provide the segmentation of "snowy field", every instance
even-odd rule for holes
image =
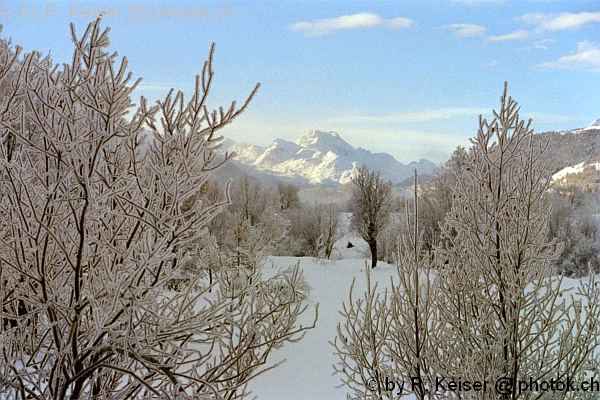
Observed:
[[[282,365],[261,375],[249,384],[250,397],[259,400],[346,400],[346,387],[335,388],[341,384],[340,375],[333,375],[333,365],[339,361],[330,342],[335,338],[337,324],[343,320],[339,312],[344,302],[348,303],[350,286],[355,278],[354,298],[361,297],[366,289],[365,261],[359,251],[342,248],[341,244],[346,244],[347,240],[340,240],[337,253],[339,260],[321,260],[313,258],[272,257],[267,260],[264,271],[266,275],[274,274],[276,269],[285,269],[299,262],[305,277],[312,289],[307,303],[309,307],[302,319],[301,324],[310,324],[314,316],[314,305],[319,303],[319,318],[315,329],[308,331],[304,339],[296,343],[286,343],[282,349],[275,352],[270,359],[270,365],[286,359]],[[396,267],[378,261],[377,269],[371,271],[372,284],[379,283],[379,289],[391,286],[390,279],[397,276]],[[564,278],[563,287],[578,287],[578,280]],[[401,398],[409,400],[416,399],[412,394]],[[352,240],[353,244],[359,244],[359,239]]]
[[[341,383],[339,375],[333,376],[333,365],[338,362],[333,346],[328,343],[335,338],[337,324],[343,320],[339,312],[342,308],[343,302],[348,302],[352,281],[356,278],[354,297],[361,297],[366,288],[365,259],[348,259],[333,261],[327,261],[310,258],[300,258],[300,265],[309,284],[312,288],[308,304],[309,308],[303,317],[302,324],[310,324],[314,315],[314,305],[319,303],[319,318],[315,329],[308,331],[304,339],[296,343],[287,344],[275,353],[270,362],[286,361],[276,369],[267,372],[251,383],[248,388],[253,392],[250,398],[256,395],[258,400],[293,400],[346,399],[345,388],[335,389]],[[379,261],[377,267],[371,274],[371,282],[380,282],[380,286],[390,286],[390,276],[397,275],[395,267]],[[269,273],[270,268],[286,268],[295,264],[298,259],[290,257],[271,257],[267,263],[264,273]]]

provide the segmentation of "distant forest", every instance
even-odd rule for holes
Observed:
[[[600,162],[600,129],[594,129],[590,130],[569,132],[545,132],[533,135],[535,141],[545,141],[549,140],[548,149],[543,155],[542,162],[547,163],[550,171],[553,174],[566,167],[575,165],[584,162]]]

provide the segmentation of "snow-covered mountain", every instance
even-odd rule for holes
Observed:
[[[426,175],[432,174],[438,166],[424,158],[406,165],[399,162],[392,156],[386,153],[373,153],[361,148],[355,148],[342,139],[337,132],[324,132],[316,130],[306,133],[294,142],[277,139],[267,148],[262,148],[254,145],[225,140],[220,149],[221,152],[235,152],[234,164],[243,172],[253,176],[262,175],[268,175],[282,180],[300,185],[315,184],[324,184],[330,186],[336,186],[350,182],[351,178],[359,167],[364,164],[371,169],[380,171],[383,179],[398,183],[412,176],[415,169],[421,174]]]
[[[584,128],[572,129],[574,130],[562,132],[561,133],[571,132],[574,133],[579,133],[591,130],[600,130],[600,118],[594,121],[588,126]]]
[[[584,128],[584,130],[599,129],[600,129],[600,119],[596,119],[595,121],[591,123],[588,127]]]
[[[552,180],[555,182],[560,182],[568,178],[568,175],[577,174],[581,173],[587,168],[592,168],[596,170],[600,170],[600,162],[596,163],[592,163],[582,162],[582,163],[564,168],[556,173],[552,175]]]

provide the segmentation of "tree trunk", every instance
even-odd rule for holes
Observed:
[[[377,263],[377,244],[376,239],[375,241],[369,242],[369,247],[371,252],[372,262],[372,269],[376,267]]]

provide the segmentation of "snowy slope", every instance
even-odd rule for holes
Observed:
[[[350,182],[351,178],[363,163],[371,169],[380,171],[383,179],[398,183],[413,175],[414,168],[424,175],[431,174],[437,167],[431,162],[424,159],[405,165],[395,160],[393,156],[386,153],[373,153],[361,148],[355,148],[342,139],[337,132],[322,132],[317,130],[308,132],[294,142],[277,139],[267,148],[246,144],[238,143],[228,140],[222,144],[221,152],[234,152],[238,155],[233,160],[244,166],[239,168],[248,172],[253,176],[252,170],[272,175],[300,185],[311,184],[324,184],[332,186],[336,186]]]
[[[566,178],[570,174],[574,174],[583,172],[586,167],[591,166],[595,168],[596,170],[600,170],[600,163],[590,163],[582,162],[582,163],[564,168],[556,173],[552,175],[552,180],[556,182]]]
[[[244,143],[238,143],[233,141],[229,139],[224,139],[218,151],[223,154],[226,153],[235,153],[235,159],[239,162],[247,164],[251,163],[255,160],[263,153],[265,149],[261,147],[250,144]]]
[[[600,129],[600,119],[597,119],[588,126],[589,127],[584,128],[584,130]]]
[[[575,129],[570,131],[560,132],[563,134],[568,132],[577,133],[581,133],[585,131],[592,130],[600,130],[600,118],[594,121],[588,126],[584,128]]]

